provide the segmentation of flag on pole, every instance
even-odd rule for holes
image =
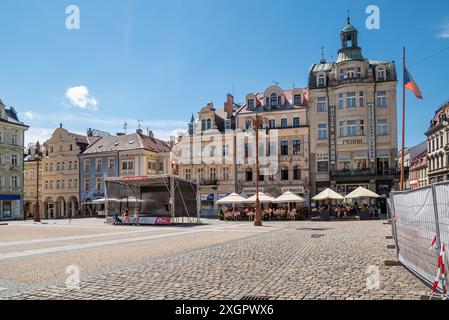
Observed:
[[[406,88],[415,94],[417,98],[422,100],[423,98],[421,91],[411,75],[409,71],[405,68],[405,82],[404,84],[405,88]]]

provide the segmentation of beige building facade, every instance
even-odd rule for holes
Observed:
[[[43,172],[42,163],[40,160],[39,156],[34,154],[34,150],[30,149],[25,157],[24,162],[24,213],[27,218],[31,218],[35,216],[36,210],[36,203],[39,202],[39,211],[41,215],[43,211],[42,192],[42,174]]]
[[[316,195],[328,186],[345,195],[361,185],[386,197],[393,188],[398,187],[399,177],[396,160],[397,150],[397,80],[395,64],[390,61],[377,61],[366,59],[362,54],[362,50],[358,43],[358,32],[349,20],[341,33],[341,48],[336,62],[327,63],[323,58],[319,64],[313,65],[309,75],[310,139],[311,143],[310,156],[311,183],[312,195]]]
[[[260,171],[259,183],[260,191],[276,197],[288,191],[301,195],[307,200],[306,206],[310,200],[309,147],[308,95],[307,89],[296,88],[288,90],[283,90],[278,85],[268,87],[263,93],[251,93],[246,96],[244,105],[237,112],[237,134],[242,132],[248,134],[238,139],[237,153],[238,179],[238,192],[250,195],[256,194],[256,175],[254,163],[256,147],[252,122],[256,115],[262,116],[263,122],[260,132],[262,136],[266,133],[267,138],[259,140],[259,156],[266,157],[268,163],[261,163],[261,167],[269,167]]]
[[[92,143],[98,139],[98,138],[84,136],[70,132],[64,129],[61,124],[60,128],[56,129],[51,137],[45,144],[46,151],[42,161],[43,173],[42,197],[43,201],[43,218],[48,219],[70,218],[78,215],[80,206],[79,191],[79,155]]]

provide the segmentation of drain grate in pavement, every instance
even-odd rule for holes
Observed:
[[[263,301],[270,300],[270,297],[261,295],[246,295],[248,296],[243,296],[241,300],[248,301]]]
[[[311,238],[312,238],[316,239],[321,238],[325,236],[324,234],[312,234]]]

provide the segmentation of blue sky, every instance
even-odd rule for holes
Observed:
[[[57,0],[1,0],[0,38],[2,45],[0,52],[0,99],[20,112],[21,119],[32,127],[26,135],[27,141],[46,140],[61,121],[66,128],[83,134],[90,127],[115,132],[123,130],[123,121],[128,120],[128,132],[137,129],[137,120],[143,120],[143,129],[150,127],[158,136],[167,139],[171,133],[183,128],[193,112],[197,113],[209,100],[221,108],[228,92],[234,93],[237,101],[242,101],[247,93],[261,91],[276,81],[283,87],[306,86],[310,65],[319,62],[322,45],[328,60],[335,58],[340,44],[339,34],[350,8],[353,23],[359,30],[359,41],[365,56],[371,59],[395,60],[400,74],[402,46],[407,46],[410,71],[422,90],[425,100],[418,102],[411,93],[407,93],[407,145],[413,145],[424,139],[423,134],[436,108],[449,98],[447,75],[449,71],[449,50],[441,51],[449,46],[449,2],[445,0],[432,0],[423,5],[416,1],[372,1],[192,0],[179,1],[120,0]],[[67,30],[65,26],[67,5],[79,5],[81,18],[81,30]],[[369,4],[380,6],[381,30],[365,29],[366,9]]]

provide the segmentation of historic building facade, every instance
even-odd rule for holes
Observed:
[[[396,100],[397,80],[395,62],[369,60],[364,57],[358,43],[358,32],[349,20],[341,33],[341,48],[336,62],[327,63],[324,59],[312,66],[309,76],[310,139],[311,143],[310,156],[311,186],[313,196],[329,186],[342,194],[347,194],[360,185],[364,186],[382,195],[388,195],[391,189],[398,186],[399,178],[396,160],[397,150],[397,104]]]
[[[288,90],[282,90],[277,84],[269,87],[262,93],[251,93],[246,96],[244,105],[237,111],[237,155],[237,171],[238,192],[251,195],[256,193],[256,175],[254,163],[256,147],[259,147],[259,156],[267,159],[265,166],[269,167],[260,171],[260,191],[276,197],[287,191],[303,196],[308,202],[310,199],[309,146],[308,97],[308,89],[295,88]],[[256,146],[252,121],[256,115],[262,115],[261,134],[266,133],[266,141],[260,140],[259,146]],[[264,163],[260,163],[262,169]]]
[[[42,163],[40,160],[40,156],[35,152],[37,148],[43,155],[45,152],[44,148],[37,143],[29,146],[24,159],[24,213],[28,219],[34,217],[36,210],[36,203],[39,202],[39,212],[42,213],[43,211],[42,192]]]
[[[111,177],[145,176],[159,174],[168,174],[172,172],[172,167],[170,159],[171,144],[168,142],[163,141],[154,137],[154,133],[150,132],[145,136],[141,130],[137,130],[135,134],[119,134],[116,136],[102,136],[97,141],[92,144],[79,156],[80,162],[80,191],[79,195],[82,205],[82,210],[85,211],[93,208],[102,210],[102,206],[93,206],[91,201],[105,198],[105,191],[104,178]]]
[[[79,191],[79,160],[78,156],[91,144],[96,141],[99,137],[90,137],[70,132],[63,128],[61,123],[60,128],[56,129],[51,137],[45,144],[46,151],[42,162],[43,170],[43,212],[42,217],[46,219],[53,219],[74,217],[78,214],[80,206]]]
[[[409,186],[411,189],[415,189],[429,185],[428,184],[428,172],[427,149],[427,141],[424,142],[412,148],[410,153],[410,157],[409,182]]]
[[[426,133],[427,139],[428,173],[429,183],[433,183],[441,181],[445,181],[449,180],[449,101],[441,106],[436,112],[434,117],[431,122],[429,129]]]
[[[196,181],[199,186],[199,209],[203,216],[213,216],[217,214],[218,210],[216,201],[234,192],[237,190],[236,179],[235,152],[236,154],[235,133],[235,111],[239,106],[234,103],[234,97],[229,94],[223,108],[215,108],[211,101],[199,111],[197,121],[193,115],[188,127],[188,132],[178,138],[177,144],[173,153],[176,166],[176,173],[186,179]]]
[[[0,220],[18,219],[23,218],[23,177],[24,163],[23,159],[24,151],[24,136],[25,132],[29,127],[20,121],[16,112],[13,107],[7,108],[0,99]]]

